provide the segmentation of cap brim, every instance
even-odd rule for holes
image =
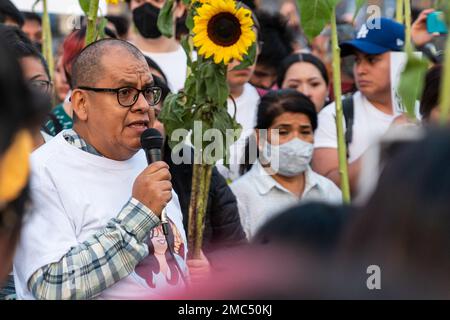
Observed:
[[[341,56],[344,57],[353,54],[355,50],[357,50],[367,54],[381,54],[386,52],[390,50],[389,48],[382,47],[368,42],[356,39],[353,40],[341,43],[340,46],[341,52]]]

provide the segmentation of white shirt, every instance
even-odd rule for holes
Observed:
[[[187,57],[185,52],[181,45],[177,50],[172,52],[156,53],[143,51],[143,54],[149,57],[155,61],[164,73],[168,80],[168,85],[172,92],[177,93],[179,90],[184,88],[185,81],[187,76]]]
[[[233,180],[239,177],[239,167],[243,154],[244,154],[247,137],[252,134],[256,125],[257,117],[257,111],[260,98],[258,93],[255,87],[248,83],[245,83],[242,95],[235,99],[236,107],[231,99],[228,99],[228,113],[232,116],[236,115],[236,120],[242,127],[242,132],[238,140],[234,144],[230,146],[230,170],[223,165],[223,161],[218,161],[217,166],[218,170],[226,179]]]
[[[116,161],[88,153],[70,144],[64,138],[62,132],[31,154],[32,175],[31,180],[31,196],[33,200],[33,207],[23,227],[20,241],[14,261],[15,282],[18,298],[23,299],[34,299],[27,286],[28,280],[39,269],[49,264],[57,262],[73,248],[79,246],[90,237],[103,229],[111,219],[115,218],[131,197],[133,183],[138,175],[148,166],[143,150],[127,161]],[[135,271],[101,293],[98,299],[122,299],[161,298],[168,286],[164,280],[157,283],[156,289],[152,289],[140,275],[138,268],[149,256],[137,265]],[[186,239],[182,221],[182,215],[177,196],[173,191],[173,197],[167,207],[167,216],[173,222],[178,233],[176,237],[182,240],[180,248],[187,252]],[[175,255],[182,268],[186,270],[185,257]],[[155,275],[152,281],[159,281]]]
[[[349,162],[351,163],[356,160],[372,145],[378,142],[383,135],[388,129],[397,115],[390,115],[383,112],[378,109],[371,103],[358,91],[353,95],[354,103],[354,119],[352,141],[349,146]],[[315,133],[315,148],[337,148],[337,141],[336,124],[335,119],[336,115],[335,104],[333,103],[321,110],[318,116],[318,128]],[[344,126],[344,132],[346,127],[345,120],[343,120]]]
[[[305,188],[303,194],[300,198],[279,184],[273,177],[269,176],[258,161],[252,167],[250,171],[232,183],[230,186],[237,199],[238,207],[242,225],[248,239],[252,239],[260,228],[270,219],[286,209],[299,203],[299,201],[312,200],[322,201],[339,204],[342,203],[342,195],[340,190],[333,182],[322,176],[316,173],[309,167],[305,173]]]

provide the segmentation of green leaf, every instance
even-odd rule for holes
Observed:
[[[187,63],[192,69],[191,48],[189,42],[189,36],[187,35],[183,35],[181,39],[181,44],[186,54],[187,58]]]
[[[165,100],[164,105],[158,118],[164,125],[166,132],[167,136],[171,137],[172,133],[177,129],[183,128],[190,129],[189,113],[187,112],[183,101],[185,97],[182,93],[177,94],[169,94]],[[169,138],[169,144],[172,149],[179,141],[173,141]]]
[[[105,38],[105,29],[108,22],[108,20],[104,17],[103,17],[100,22],[97,28],[97,32],[98,36],[97,35],[96,40],[103,39]]]
[[[173,10],[174,2],[176,0],[167,0],[161,10],[159,15],[157,24],[158,28],[163,35],[169,38],[173,36],[174,26],[172,8]]]
[[[367,0],[356,0],[356,7],[353,18],[352,17],[353,22],[354,22],[358,14],[361,9],[367,2]]]
[[[300,17],[302,28],[307,38],[311,41],[317,36],[321,33],[324,28],[330,21],[333,7],[340,1],[338,0],[296,0],[300,11]]]
[[[194,14],[194,10],[189,10],[186,19],[186,23],[185,21],[186,26],[189,30],[193,30],[194,26],[194,17],[193,19]]]
[[[90,5],[90,0],[79,0],[79,3],[81,8],[86,15],[88,14]]]
[[[428,67],[428,63],[425,59],[416,57],[411,51],[408,54],[408,59],[405,68],[402,73],[400,79],[400,83],[398,87],[398,92],[402,101],[402,103],[405,107],[409,116],[412,118],[415,118],[415,111],[416,101],[419,99],[423,89],[425,73],[426,73]]]
[[[241,63],[232,70],[242,70],[251,66],[255,63],[257,47],[256,41],[255,43],[253,43],[249,50],[248,54],[246,55]]]

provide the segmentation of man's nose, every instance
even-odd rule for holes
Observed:
[[[137,99],[136,103],[132,106],[131,111],[134,112],[140,112],[144,113],[148,112],[151,107],[145,98],[143,92],[140,92]]]

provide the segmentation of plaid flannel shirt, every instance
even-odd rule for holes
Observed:
[[[93,298],[112,285],[130,274],[134,270],[136,265],[148,255],[148,247],[144,240],[150,231],[161,223],[160,219],[149,209],[137,200],[132,197],[124,206],[117,216],[109,221],[104,229],[91,236],[88,240],[73,248],[58,262],[47,265],[36,271],[31,277],[28,282],[29,289],[37,299],[88,299]],[[68,130],[63,134],[66,141],[84,151],[101,156],[93,147],[88,144],[73,130]]]

